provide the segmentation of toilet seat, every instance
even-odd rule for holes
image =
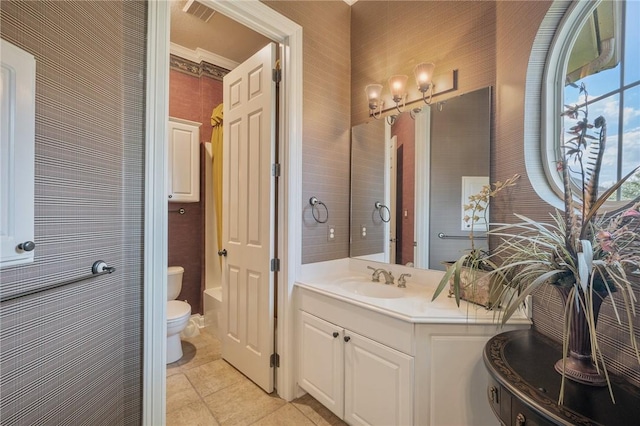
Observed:
[[[176,300],[172,300],[167,302],[167,320],[169,323],[173,321],[179,320],[191,314],[191,306],[187,303],[183,301]]]

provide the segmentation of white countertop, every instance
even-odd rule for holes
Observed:
[[[435,301],[431,300],[438,283],[444,272],[432,270],[420,270],[394,265],[386,265],[351,259],[339,259],[341,260],[304,265],[301,276],[296,283],[298,287],[378,312],[404,321],[416,323],[484,324],[499,324],[499,310],[489,310],[481,306],[462,301],[458,307],[454,299],[447,296],[446,288]],[[347,281],[361,281],[363,285],[386,286],[382,277],[380,283],[371,282],[371,271],[365,269],[367,265],[391,269],[397,281],[400,273],[411,273],[411,278],[407,278],[407,288],[398,290],[402,292],[402,297],[394,298],[381,298],[364,296],[346,288],[341,284]],[[523,312],[516,312],[509,321],[509,324],[530,324],[530,321]]]

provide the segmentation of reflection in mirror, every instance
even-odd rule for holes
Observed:
[[[385,120],[374,120],[352,128],[351,207],[351,257],[423,268],[444,269],[440,262],[458,258],[469,245],[468,229],[464,223],[462,205],[467,202],[467,195],[477,192],[478,186],[488,182],[490,169],[489,164],[491,128],[491,89],[485,88],[425,107],[413,117],[407,112],[401,114],[390,124]]]

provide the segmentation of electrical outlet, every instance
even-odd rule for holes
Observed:
[[[327,238],[329,242],[335,241],[335,226],[329,225],[327,228]]]

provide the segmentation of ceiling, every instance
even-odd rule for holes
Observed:
[[[171,26],[170,41],[185,48],[192,50],[199,48],[223,57],[237,63],[241,63],[264,46],[269,43],[269,39],[254,31],[217,12],[206,22],[191,14],[181,11],[188,0],[171,0]]]

